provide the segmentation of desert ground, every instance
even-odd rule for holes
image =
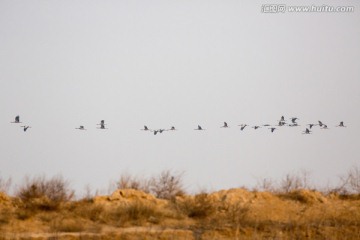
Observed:
[[[98,195],[84,197],[76,200],[72,200],[72,192],[65,187],[63,180],[55,179],[48,180],[40,179],[29,181],[13,197],[3,192],[0,195],[0,239],[138,239],[271,239],[360,239],[360,195],[333,191],[326,193],[313,190],[300,188],[283,191],[267,191],[249,190],[245,188],[236,188],[207,193],[203,192],[191,195],[185,193],[181,191],[159,192],[155,195],[140,190],[139,186],[118,189],[109,195]]]

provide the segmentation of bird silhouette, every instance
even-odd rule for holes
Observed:
[[[103,120],[101,120],[100,124],[96,124],[101,126],[100,127],[100,128],[97,129],[107,129],[105,126],[105,121]]]
[[[76,128],[74,129],[84,130],[88,130],[84,128],[85,127],[81,125],[81,126],[78,127],[80,128]]]
[[[323,125],[322,121],[318,121],[320,127],[322,127],[324,124]]]
[[[307,127],[306,130],[302,133],[305,134],[311,134],[311,132]]]
[[[326,124],[322,124],[321,130],[322,129],[329,129],[327,125]]]
[[[285,122],[281,121],[279,121],[277,126],[284,126],[285,124]]]
[[[259,126],[255,126],[251,127],[254,128],[256,130],[261,127]]]
[[[228,128],[228,126],[227,122],[224,122],[224,125],[220,128]]]
[[[316,126],[316,124],[308,124],[308,125],[310,129],[314,126]]]
[[[272,130],[270,131],[273,133],[276,129],[277,128],[273,127],[268,129]]]
[[[297,120],[299,119],[297,117],[293,117],[291,118],[290,118],[292,122],[292,123],[296,123],[296,119]]]
[[[167,130],[173,131],[178,130],[173,126],[169,129]]]
[[[145,125],[144,124],[144,129],[140,129],[144,131],[149,131],[150,129]]]
[[[342,120],[337,127],[346,127],[343,122]]]
[[[197,129],[193,129],[196,130],[206,130],[204,129],[203,129],[199,124]]]
[[[26,132],[28,128],[32,128],[29,126],[20,126],[23,127],[24,132]]]
[[[240,130],[243,131],[244,130],[246,126],[249,126],[246,124],[243,124],[238,126],[241,126]]]
[[[20,117],[18,114],[15,118],[15,121],[13,122],[10,123],[22,123],[20,121]]]

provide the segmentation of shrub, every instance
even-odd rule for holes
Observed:
[[[151,193],[153,193],[157,198],[168,199],[173,199],[175,196],[184,195],[184,193],[182,179],[183,174],[181,173],[177,174],[173,173],[169,170],[164,170],[166,171],[161,172],[159,176],[155,177],[152,178],[150,182],[150,187]]]
[[[335,192],[339,193],[343,195],[347,195],[353,193],[355,193],[360,194],[360,169],[358,166],[354,166],[348,171],[347,175],[340,177],[341,183],[339,187],[333,190],[333,192]]]
[[[163,216],[161,212],[156,209],[156,205],[155,205],[144,203],[140,201],[136,201],[128,205],[124,206],[120,206],[116,209],[110,213],[112,220],[116,221],[118,226],[122,226],[126,223],[128,222],[132,222],[139,225],[140,224],[144,222],[147,222],[158,223],[160,218]]]
[[[95,222],[101,220],[102,215],[105,211],[104,206],[92,203],[88,201],[84,200],[82,200],[82,201],[75,203],[74,209],[73,211],[76,215]]]
[[[246,218],[246,216],[248,213],[250,209],[249,207],[249,203],[245,204],[239,203],[234,203],[236,204],[232,204],[227,207],[225,213],[225,217],[224,219],[230,224],[234,226],[238,226],[245,222]]]
[[[123,174],[117,182],[115,182],[116,189],[133,189],[142,191],[146,193],[150,193],[158,198],[165,199],[173,199],[175,196],[184,195],[183,182],[182,178],[183,174],[181,173],[174,173],[169,170],[163,170],[158,176],[154,176],[149,179],[151,180],[134,177],[128,174]]]
[[[9,190],[12,183],[12,182],[11,178],[9,178],[6,180],[1,177],[0,178],[0,192],[7,193]]]
[[[275,187],[275,183],[272,179],[266,178],[262,178],[264,179],[260,179],[257,181],[257,185],[254,190],[257,191],[265,191],[274,192],[276,188]]]
[[[10,209],[8,208],[2,208],[4,209],[0,209],[0,226],[4,224],[8,224],[9,223],[12,216],[12,213]]]
[[[286,176],[281,180],[280,187],[279,191],[282,192],[287,193],[291,192],[295,190],[304,189],[308,189],[309,187],[309,177],[310,173],[308,171],[304,170],[303,170],[298,173],[292,174],[286,174]]]
[[[176,206],[178,210],[179,210],[187,216],[193,218],[205,218],[209,216],[214,213],[216,209],[212,202],[207,193],[201,193],[196,195],[192,198],[191,196],[183,200],[185,201],[175,201]]]
[[[25,207],[33,210],[37,209],[44,210],[56,210],[61,203],[71,200],[74,194],[73,190],[70,190],[67,182],[60,176],[53,177],[49,180],[42,176],[43,177],[36,177],[32,179],[26,178],[24,185],[20,187],[16,195],[20,198],[25,205]]]
[[[33,215],[33,212],[27,209],[22,208],[18,208],[16,212],[16,215],[17,219],[21,220],[25,220],[29,218]]]
[[[144,192],[149,193],[150,192],[149,187],[149,181],[145,179],[141,179],[130,175],[125,173],[121,175],[119,180],[115,183],[118,190],[119,189],[131,189],[140,190]]]

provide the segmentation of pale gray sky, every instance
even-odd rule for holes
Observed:
[[[311,172],[311,178],[316,185],[336,184],[338,177],[360,161],[360,3],[356,1],[292,1],[293,5],[307,5],[354,6],[355,10],[351,13],[261,13],[262,5],[273,1],[208,0],[198,1],[81,1],[20,1],[0,0],[0,173],[3,178],[12,177],[15,184],[21,183],[25,175],[45,174],[50,177],[60,173],[80,192],[87,183],[94,189],[104,189],[124,172],[139,176],[150,176],[166,169],[185,172],[184,179],[189,192],[203,188],[212,190],[242,186],[254,186],[258,178],[268,177],[280,180],[286,173],[305,169]],[[267,123],[275,124],[282,114],[287,118],[297,115],[301,128],[282,128],[273,134],[266,129],[240,131],[237,125],[243,123],[252,125]],[[304,125],[322,119],[331,129],[327,131],[316,128],[312,135],[301,135]],[[145,124],[152,128],[167,128],[173,125],[180,130],[155,136],[140,130]],[[32,126],[25,134],[18,125],[9,123],[19,114],[23,122]],[[96,124],[104,118],[109,130],[98,130]],[[192,130],[199,124],[208,130],[201,132]],[[334,128],[341,121],[345,121],[347,128]],[[228,130],[220,128],[224,120],[231,126]],[[74,130],[84,124],[88,131]]]

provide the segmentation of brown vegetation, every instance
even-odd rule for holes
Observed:
[[[72,199],[73,193],[62,178],[56,177],[49,180],[43,177],[39,178],[28,179],[23,186],[19,188],[15,197],[11,197],[4,193],[0,193],[0,239],[360,239],[360,193],[348,193],[331,191],[324,193],[299,187],[297,181],[295,189],[291,184],[282,182],[280,186],[287,186],[274,191],[259,191],[240,188],[219,191],[211,193],[201,193],[193,195],[186,195],[181,187],[181,177],[168,177],[164,174],[159,178],[165,181],[157,181],[159,191],[157,197],[153,194],[136,189],[127,188],[115,190],[110,196],[98,196],[76,200]],[[176,191],[162,186],[171,186],[177,179]],[[292,184],[294,178],[289,176],[284,180],[291,179]]]

